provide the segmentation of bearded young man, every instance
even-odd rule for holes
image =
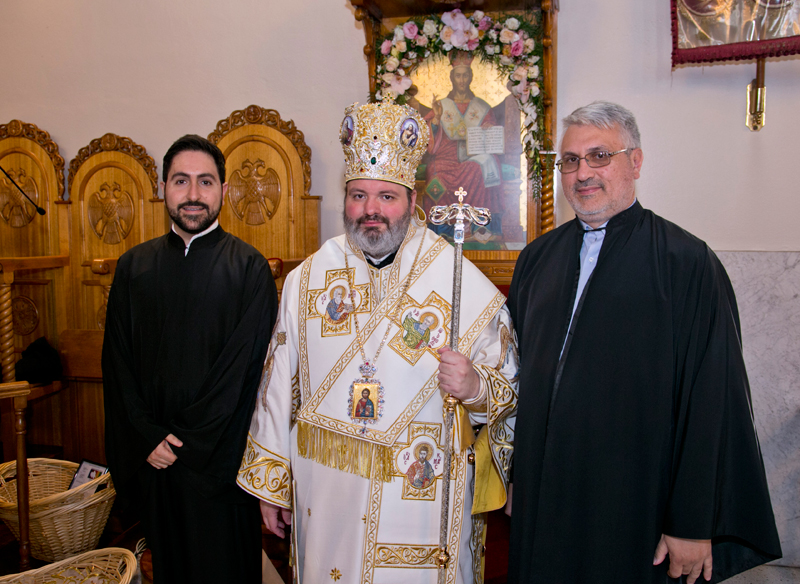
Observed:
[[[520,425],[516,437],[517,461],[513,475],[513,508],[508,582],[513,584],[566,583],[664,584],[678,578],[687,583],[721,580],[780,556],[781,552],[753,419],[735,296],[723,265],[704,242],[641,206],[635,192],[643,161],[640,134],[633,114],[615,103],[595,102],[565,117],[559,166],[564,194],[578,217],[528,245],[518,259],[509,295],[509,305],[520,339]]]
[[[261,542],[257,500],[234,486],[268,343],[258,332],[271,329],[277,310],[277,294],[269,265],[259,251],[224,231],[217,220],[227,188],[224,156],[217,147],[199,136],[187,135],[175,142],[163,158],[164,202],[173,223],[170,233],[132,248],[120,257],[108,301],[102,361],[104,384],[107,458],[119,495],[135,499],[153,557],[154,580],[157,584],[238,582],[255,584],[261,581]]]
[[[451,245],[427,229],[415,210],[414,175],[428,142],[429,132],[419,113],[388,98],[382,103],[347,108],[343,127],[353,127],[355,133],[341,132],[347,167],[344,215],[346,234],[330,240],[288,276],[238,480],[241,487],[259,497],[267,528],[282,537],[291,521],[297,543],[295,564],[300,581],[436,583],[444,453],[443,400],[446,391],[460,400],[450,491],[447,582],[473,584],[481,570],[482,512],[505,504],[505,479],[511,456],[516,395],[515,379],[518,366],[509,315],[502,295],[472,264],[465,260],[459,353],[448,350],[454,252]],[[428,342],[410,347],[404,340],[404,320],[410,316],[417,320],[429,313],[437,317]],[[324,318],[333,291],[342,286],[352,310],[340,323]],[[409,480],[409,470],[423,452],[433,471],[429,481]],[[410,119],[421,129],[414,144],[402,140],[402,129]],[[374,405],[371,417],[359,417],[359,401],[367,394]],[[486,424],[475,444],[471,424]]]

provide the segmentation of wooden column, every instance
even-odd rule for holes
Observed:
[[[19,540],[20,572],[30,569],[29,507],[29,480],[26,449],[26,425],[25,412],[30,391],[28,382],[3,383],[0,387],[0,399],[9,398],[13,399],[15,419],[17,477],[17,494],[19,527],[20,535]]]
[[[11,298],[11,289],[14,279],[14,271],[7,272],[3,271],[0,264],[0,363],[2,366],[2,382],[7,383],[15,380],[14,337]]]

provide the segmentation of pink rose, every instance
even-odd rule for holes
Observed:
[[[414,39],[417,35],[419,30],[417,25],[412,21],[408,21],[403,26],[403,30],[405,38],[410,39]]]
[[[410,87],[412,83],[410,78],[406,76],[402,76],[388,73],[382,76],[382,80],[390,86],[392,91],[398,96],[404,94],[406,90]]]
[[[392,41],[388,39],[385,39],[381,45],[380,50],[383,55],[387,55],[391,52],[392,46]]]
[[[524,43],[521,39],[514,42],[511,46],[511,56],[519,56],[523,53],[524,49]]]
[[[415,44],[422,47],[427,45],[429,41],[429,38],[425,35],[419,35],[415,40]]]
[[[528,72],[526,67],[522,66],[518,66],[512,73],[511,78],[516,81],[523,81],[527,79]]]
[[[479,30],[485,31],[492,27],[492,21],[490,17],[486,16],[484,16],[479,22],[478,26]]]

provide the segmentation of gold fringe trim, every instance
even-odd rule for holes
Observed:
[[[391,482],[392,478],[393,460],[391,448],[337,433],[300,421],[298,425],[297,439],[299,456],[309,459],[329,467],[370,479],[374,476],[379,480],[385,482]]]

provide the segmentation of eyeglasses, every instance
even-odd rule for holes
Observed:
[[[599,168],[609,165],[613,156],[626,152],[631,148],[626,148],[615,152],[599,151],[594,151],[589,153],[584,157],[572,156],[567,156],[555,163],[561,174],[569,174],[577,171],[581,160],[585,160],[588,166],[592,168]]]

